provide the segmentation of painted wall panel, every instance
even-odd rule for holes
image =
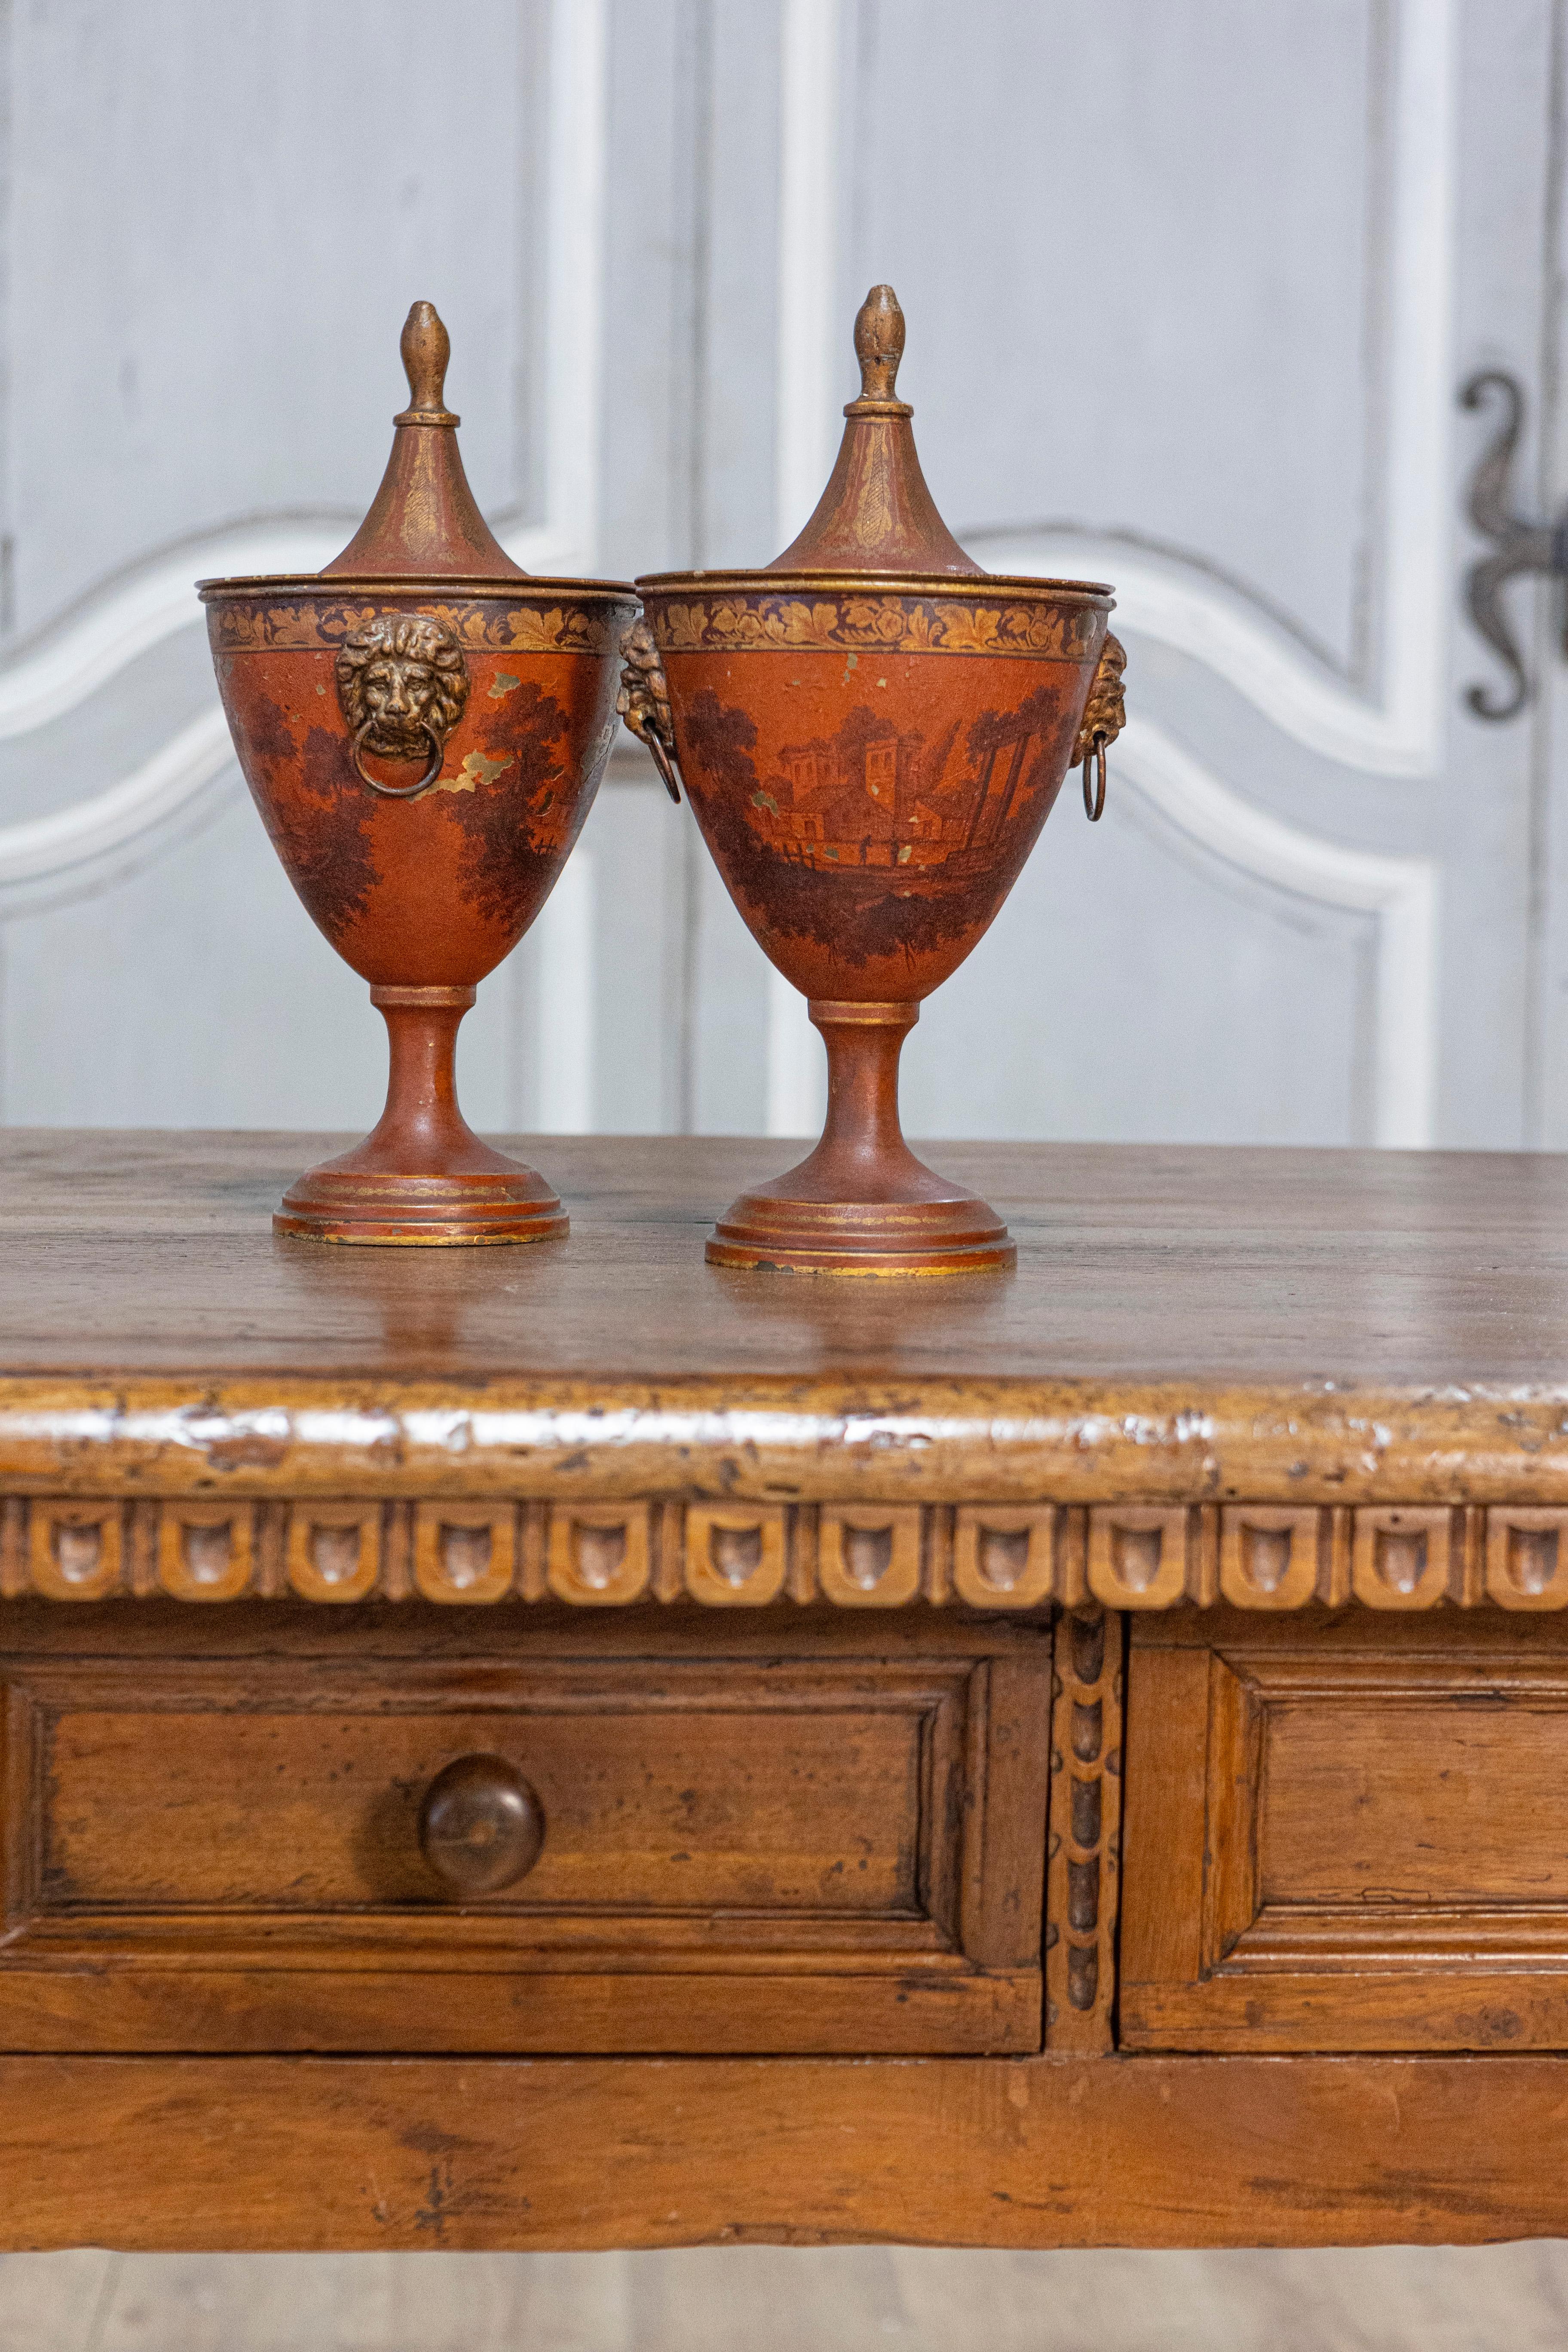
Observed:
[[[1366,1143],[1373,1139],[1370,1039],[1373,944],[1372,921],[1258,883],[1202,850],[1129,793],[1105,815],[1098,839],[1082,822],[1074,779],[1044,843],[980,948],[928,1005],[905,1050],[904,1120],[911,1134],[1016,1137],[1094,1135],[1104,1139]],[[1106,924],[1104,873],[1114,869],[1115,928]]]
[[[405,400],[393,332],[416,289],[437,288],[458,354],[449,392],[465,418],[465,460],[487,509],[517,502],[522,247],[540,233],[518,165],[538,133],[539,74],[526,74],[527,19],[510,0],[473,0],[441,24],[416,0],[282,0],[263,9],[207,8],[197,0],[139,0],[135,7],[58,0],[11,11],[10,220],[6,328],[15,625],[26,631],[151,547],[247,513],[323,506],[353,520],[374,491],[390,416]]]
[[[313,517],[321,561],[374,489],[401,394],[395,342],[408,301],[428,294],[448,318],[469,477],[540,570],[766,562],[816,498],[854,383],[849,326],[868,281],[890,278],[910,319],[904,381],[934,489],[983,562],[1117,580],[1134,726],[1112,756],[1110,816],[1089,833],[1073,781],[995,931],[925,1014],[907,1054],[911,1131],[1515,1144],[1563,1135],[1561,689],[1506,729],[1478,721],[1461,698],[1490,659],[1460,618],[1463,485],[1488,430],[1453,402],[1476,365],[1515,369],[1534,405],[1518,496],[1534,512],[1562,505],[1560,103],[1568,0],[1108,0],[1091,11],[1021,0],[479,0],[438,20],[406,0],[215,11],[198,0],[39,0],[0,16],[10,114],[0,141],[0,1118],[347,1126],[374,1116],[383,1066],[378,1021],[290,898],[213,724],[205,643],[186,583],[208,551],[160,552],[236,518]],[[627,741],[557,898],[467,1024],[463,1084],[476,1124],[804,1131],[820,1102],[820,1047],[736,918],[694,832]],[[1544,597],[1518,604],[1548,675],[1557,662]]]
[[[1268,600],[1344,668],[1355,653],[1363,578],[1369,425],[1375,428],[1375,350],[1368,350],[1368,275],[1384,237],[1371,142],[1387,101],[1375,10],[1356,0],[1151,7],[1142,0],[956,12],[935,0],[877,0],[861,60],[854,114],[848,293],[879,274],[897,283],[913,323],[901,383],[918,409],[921,446],[938,499],[955,529],[1062,517],[1133,530],[1221,568]]]

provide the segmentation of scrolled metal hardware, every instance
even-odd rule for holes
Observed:
[[[1515,635],[1501,604],[1500,593],[1506,582],[1518,573],[1535,572],[1560,579],[1568,577],[1568,513],[1553,523],[1531,523],[1511,510],[1510,475],[1524,417],[1524,392],[1517,377],[1494,367],[1474,373],[1458,393],[1461,405],[1478,411],[1492,391],[1501,394],[1502,416],[1471,478],[1466,508],[1475,530],[1493,542],[1494,551],[1471,564],[1465,577],[1466,604],[1473,625],[1494,650],[1511,679],[1510,692],[1500,698],[1487,685],[1472,684],[1465,694],[1468,706],[1479,719],[1497,722],[1519,714],[1534,690]]]

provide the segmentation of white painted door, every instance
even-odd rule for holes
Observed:
[[[0,282],[0,1117],[10,1122],[363,1125],[380,1098],[379,1021],[292,899],[228,758],[190,582],[201,572],[316,564],[341,545],[377,480],[402,389],[395,344],[409,300],[434,298],[449,322],[468,475],[514,554],[539,572],[763,562],[795,532],[825,479],[854,378],[848,328],[868,283],[893,282],[910,325],[903,374],[929,479],[947,520],[983,563],[1116,582],[1131,709],[1101,827],[1086,826],[1071,783],[994,932],[926,1011],[906,1055],[906,1121],[915,1133],[1505,1145],[1568,1140],[1568,836],[1552,730],[1568,712],[1544,595],[1520,590],[1515,608],[1542,692],[1512,721],[1475,717],[1463,689],[1495,666],[1461,615],[1464,485],[1490,428],[1455,403],[1476,367],[1509,368],[1532,404],[1520,502],[1545,513],[1568,459],[1558,384],[1563,0],[474,0],[445,17],[408,0],[213,9],[199,0],[39,0],[5,14],[4,276]],[[820,1047],[734,917],[694,835],[627,740],[555,899],[468,1024],[464,1098],[484,1125],[802,1131],[813,1122]]]

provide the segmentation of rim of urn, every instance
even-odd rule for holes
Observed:
[[[720,590],[764,594],[801,589],[829,591],[837,595],[944,597],[971,602],[991,598],[1001,593],[1030,601],[1067,601],[1109,611],[1115,608],[1114,588],[1106,583],[989,573],[922,573],[908,572],[816,571],[788,572],[761,569],[752,571],[699,571],[637,575],[632,584],[637,593],[677,590]]]
[[[329,603],[347,603],[367,594],[381,598],[409,597],[425,602],[457,593],[487,600],[524,603],[542,598],[557,602],[567,592],[577,600],[635,604],[639,601],[633,583],[613,580],[562,578],[534,574],[521,578],[436,573],[421,578],[307,574],[250,575],[197,580],[195,592],[205,604],[219,596],[271,595],[284,591],[296,595],[310,595]]]

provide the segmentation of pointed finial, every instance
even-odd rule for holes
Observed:
[[[861,373],[860,401],[905,406],[897,401],[896,380],[905,344],[905,319],[892,287],[884,284],[872,287],[856,318],[853,341]]]
[[[400,580],[463,577],[483,580],[515,580],[528,577],[499,544],[474,501],[463,467],[455,429],[461,419],[444,406],[444,381],[450,348],[447,331],[431,302],[414,303],[402,331],[400,349],[410,388],[411,406],[395,417],[394,445],[380,486],[359,531],[321,576]]]
[[[424,300],[413,303],[401,334],[400,351],[410,390],[410,405],[394,422],[458,425],[461,420],[445,408],[444,380],[450,355],[449,335],[433,304]]]
[[[855,344],[863,379],[860,396],[845,406],[846,427],[832,475],[812,516],[795,540],[767,569],[774,572],[883,572],[982,576],[982,570],[952,536],[935,507],[921,469],[910,424],[913,409],[896,396],[896,377],[905,341],[905,318],[890,286],[873,286],[855,320]]]

